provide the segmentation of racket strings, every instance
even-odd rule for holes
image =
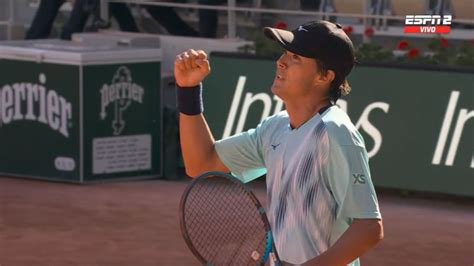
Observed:
[[[239,186],[235,186],[229,180],[218,178],[210,180],[206,178],[205,182],[197,183],[187,198],[185,208],[185,218],[188,234],[198,252],[203,256],[205,260],[213,263],[213,265],[257,265],[255,253],[262,257],[265,247],[266,228],[256,208],[255,204],[244,189]]]

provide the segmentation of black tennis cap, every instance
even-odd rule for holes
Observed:
[[[276,41],[284,48],[289,51],[302,56],[310,58],[314,58],[322,62],[325,67],[334,71],[343,80],[351,71],[355,63],[355,57],[353,43],[343,30],[341,25],[327,21],[321,20],[306,23],[291,31],[284,30],[268,27],[264,27],[264,34],[269,38]]]

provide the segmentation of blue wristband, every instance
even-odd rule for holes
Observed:
[[[193,87],[180,87],[176,84],[177,90],[177,103],[179,112],[188,115],[200,115],[203,111],[202,88],[202,83],[197,86]]]

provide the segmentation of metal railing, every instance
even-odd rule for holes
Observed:
[[[356,13],[339,13],[323,11],[291,10],[274,8],[248,7],[236,6],[236,0],[227,0],[227,5],[204,5],[193,3],[183,3],[142,0],[100,0],[100,17],[105,21],[109,21],[109,3],[126,3],[140,5],[171,7],[187,9],[203,9],[221,11],[227,11],[227,38],[236,38],[237,25],[236,16],[236,12],[243,12],[265,14],[301,15],[310,16],[319,16],[324,19],[331,17],[349,18],[356,19],[361,19],[364,28],[372,24],[371,20],[375,21],[374,26],[385,28],[388,20],[401,21],[405,20],[405,16],[397,16],[382,14]],[[6,25],[7,29],[7,38],[11,40],[12,34],[12,26],[14,22],[14,17],[15,9],[14,0],[8,0],[9,15],[8,20],[0,21],[0,25]],[[474,25],[474,20],[468,19],[458,19],[454,18],[452,22],[470,25]]]
[[[8,19],[6,20],[0,20],[0,26],[5,26],[7,30],[7,38],[9,41],[12,37],[12,27],[14,20],[14,0],[8,0]]]
[[[228,0],[226,5],[214,6],[216,5],[204,5],[192,3],[182,3],[149,1],[145,0],[100,0],[101,19],[108,22],[109,16],[108,3],[127,3],[141,5],[146,5],[193,9],[203,9],[221,11],[227,11],[227,38],[236,38],[236,30],[237,26],[235,12],[265,13],[270,14],[301,15],[320,16],[323,18],[336,17],[361,19],[364,27],[368,27],[370,18],[376,21],[375,26],[386,25],[387,20],[405,21],[405,16],[398,16],[379,14],[369,14],[365,13],[361,14],[349,13],[340,13],[319,11],[292,10],[271,8],[251,7],[244,7],[236,6],[236,0]],[[456,23],[460,23],[474,25],[474,20],[466,19],[455,19],[451,20]]]

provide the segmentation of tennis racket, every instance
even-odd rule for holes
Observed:
[[[208,172],[196,178],[185,191],[182,197],[180,205],[180,222],[182,234],[189,248],[203,265],[234,265],[238,266],[247,265],[264,265],[272,261],[274,265],[280,265],[280,261],[276,252],[270,226],[264,210],[257,198],[241,181],[229,174],[218,172]]]

